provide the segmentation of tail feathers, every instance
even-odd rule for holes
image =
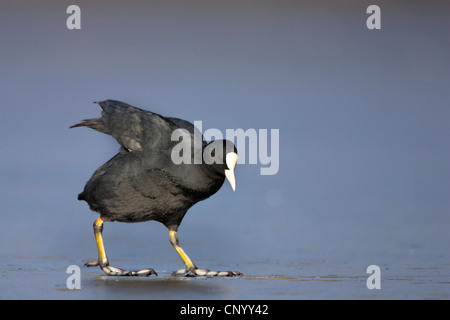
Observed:
[[[80,127],[85,126],[100,132],[107,134],[109,134],[109,133],[106,129],[102,120],[102,118],[95,118],[91,119],[86,119],[81,121],[81,122],[74,125],[70,126],[70,128]]]

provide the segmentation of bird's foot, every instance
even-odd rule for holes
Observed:
[[[157,273],[151,268],[141,269],[143,270],[131,271],[125,270],[115,267],[111,266],[108,264],[102,264],[97,260],[93,260],[86,263],[85,264],[86,267],[95,267],[99,266],[103,271],[106,274],[112,276],[148,276],[152,274],[157,275]]]
[[[203,276],[208,277],[225,277],[242,276],[242,273],[234,271],[217,271],[202,269],[194,268],[196,269],[181,269],[172,273],[172,276],[191,277]]]

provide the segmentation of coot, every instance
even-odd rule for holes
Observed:
[[[177,233],[178,227],[187,211],[196,203],[209,197],[220,189],[226,177],[235,191],[234,169],[237,162],[237,151],[233,143],[227,140],[216,140],[209,143],[205,142],[199,130],[189,122],[181,119],[165,117],[116,100],[107,100],[98,103],[102,110],[102,117],[84,120],[70,128],[85,126],[114,137],[121,146],[116,155],[96,170],[77,198],[88,203],[91,210],[98,212],[100,216],[94,223],[94,231],[98,252],[98,259],[85,263],[87,267],[98,266],[108,275],[125,276],[146,276],[157,273],[151,268],[134,271],[125,270],[111,266],[106,255],[102,235],[103,221],[136,222],[155,220],[161,222],[168,228],[170,242],[186,264],[186,268],[175,272],[174,275],[194,276],[237,276],[240,272],[198,269],[179,244]]]

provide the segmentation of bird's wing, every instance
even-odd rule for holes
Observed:
[[[118,141],[120,145],[130,151],[161,148],[168,147],[171,143],[171,134],[177,127],[165,118],[155,113],[141,109],[119,101],[111,100],[107,100],[98,103],[102,109],[102,121],[107,132],[111,135]]]
[[[190,122],[182,119],[170,117],[165,118],[169,120],[173,123],[179,128],[181,129],[185,129],[189,132],[191,136],[191,140],[194,141],[194,139],[201,139],[201,146],[205,146],[207,144],[201,131]]]
[[[174,143],[171,139],[173,132],[177,129],[185,129],[192,139],[182,142],[190,144],[193,139],[200,137],[202,142],[199,145],[200,148],[206,144],[200,131],[191,123],[185,120],[174,118],[167,118],[152,112],[144,110],[116,100],[108,100],[97,102],[102,109],[102,117],[98,118],[83,120],[69,128],[85,126],[114,137],[122,147],[123,152],[139,150],[149,150],[161,148],[165,149],[169,148]]]
[[[122,147],[130,151],[167,147],[170,143],[171,134],[177,127],[171,122],[159,115],[145,110],[140,109],[119,101],[111,100],[97,102],[103,110],[101,118],[85,120],[71,127],[86,126],[114,137]]]

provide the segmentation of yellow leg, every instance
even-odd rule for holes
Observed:
[[[103,220],[99,217],[94,223],[94,232],[98,250],[99,263],[103,266],[107,266],[108,262],[102,236],[103,224]]]
[[[169,238],[170,242],[174,248],[178,253],[186,265],[188,270],[193,270],[198,268],[195,265],[186,253],[179,244],[177,233],[177,231],[175,231],[171,230],[170,232],[169,230]]]
[[[178,240],[177,231],[171,230],[169,232],[169,238],[170,242],[175,249],[178,253],[186,265],[187,268],[176,271],[171,274],[177,276],[200,276],[213,277],[217,276],[221,277],[226,276],[238,276],[243,275],[239,272],[227,271],[215,271],[204,269],[198,269],[179,244]]]
[[[157,275],[153,269],[149,268],[136,271],[130,271],[110,266],[107,258],[102,236],[103,224],[103,220],[99,217],[94,223],[93,227],[97,246],[98,250],[98,260],[89,261],[84,266],[91,267],[99,266],[107,275],[120,276],[147,276],[153,274]]]

